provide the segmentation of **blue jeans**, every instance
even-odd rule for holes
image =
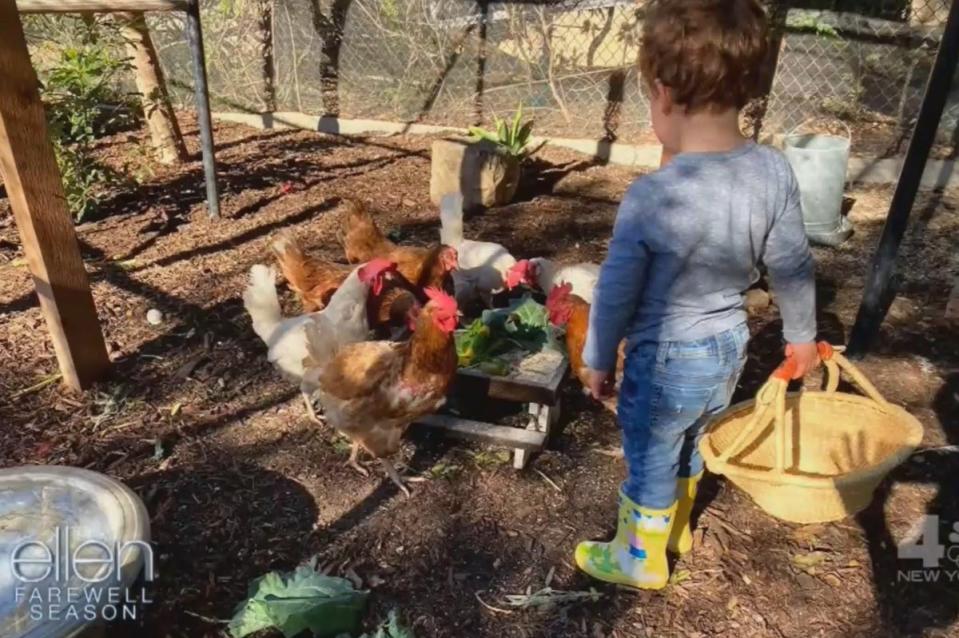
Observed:
[[[652,509],[666,509],[676,500],[676,478],[694,476],[703,470],[703,461],[698,449],[704,427],[711,417],[728,406],[746,361],[746,348],[749,337],[748,327],[744,324],[708,338],[694,341],[649,342],[636,344],[627,354],[618,404],[618,417],[622,432],[627,475],[622,491],[638,505]]]

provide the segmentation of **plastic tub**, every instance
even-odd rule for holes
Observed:
[[[146,561],[151,561],[149,573],[152,579],[152,551],[149,547],[149,519],[142,501],[125,485],[104,475],[84,469],[59,466],[24,466],[0,470],[0,636],[7,638],[63,638],[89,634],[116,614],[123,601],[109,609],[111,592],[120,592],[124,595],[140,574]],[[107,559],[96,563],[85,563],[74,559]],[[79,597],[75,602],[68,601],[71,590]],[[53,606],[55,595],[62,599],[56,610]],[[38,559],[40,563],[28,563],[23,559]],[[74,605],[75,614],[67,610],[67,605]]]

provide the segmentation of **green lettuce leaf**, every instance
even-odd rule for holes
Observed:
[[[292,638],[306,630],[321,638],[331,638],[344,633],[352,634],[357,630],[366,602],[367,592],[355,590],[351,582],[345,579],[326,576],[318,572],[309,564],[300,566],[291,573],[271,572],[253,581],[250,585],[247,600],[240,604],[228,628],[232,638],[240,638],[266,628],[276,628],[287,638]]]
[[[491,329],[478,318],[465,329],[456,331],[454,335],[455,345],[459,366],[468,367],[478,362],[488,351],[491,341]]]
[[[514,308],[506,322],[506,329],[512,332],[529,331],[541,331],[546,329],[549,324],[548,313],[546,307],[537,302],[527,295],[523,297],[519,305]]]
[[[460,366],[476,368],[491,376],[502,376],[508,374],[512,366],[502,357],[511,351],[534,353],[547,349],[555,350],[565,354],[565,348],[556,329],[550,324],[547,309],[528,295],[512,301],[508,307],[482,311],[482,316],[467,327],[456,334],[456,347]]]

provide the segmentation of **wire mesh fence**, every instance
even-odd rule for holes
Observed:
[[[203,0],[202,7],[212,99],[217,109],[257,112],[280,110],[363,118],[468,126],[511,114],[519,105],[536,120],[536,133],[553,136],[608,139],[640,144],[654,141],[648,125],[648,107],[636,68],[645,2],[641,0],[262,0]],[[839,120],[851,129],[854,152],[872,155],[901,154],[915,119],[951,0],[766,0],[775,30],[765,97],[748,110],[764,134],[784,133],[815,121]],[[170,84],[181,101],[190,101],[192,78],[181,15],[163,13],[149,19]],[[959,114],[959,86],[957,82],[941,126],[938,154],[952,153]]]
[[[632,68],[637,55],[638,10],[633,2],[620,0],[524,5],[519,3],[480,5],[472,2],[420,0],[354,0],[339,14],[332,5],[328,13],[313,4],[296,0],[277,0],[274,11],[274,34],[278,105],[284,109],[355,117],[465,125],[489,120],[491,115],[513,112],[520,103],[537,121],[537,129],[555,134],[595,137],[644,132],[647,109]]]
[[[777,21],[775,75],[769,94],[767,115],[763,122],[763,129],[773,132],[787,132],[812,120],[837,120],[851,127],[855,148],[861,152],[880,155],[895,155],[903,150],[918,111],[948,11],[949,0],[887,0],[882,2],[810,3],[811,9],[783,3],[770,8]],[[942,153],[949,145],[959,111],[959,96],[953,95],[941,129]],[[818,5],[834,5],[821,9]]]

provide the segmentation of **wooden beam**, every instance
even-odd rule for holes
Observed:
[[[108,12],[183,11],[187,9],[187,0],[16,0],[17,9],[22,13],[41,13]]]
[[[547,434],[543,432],[508,426],[504,426],[470,420],[442,414],[435,414],[422,417],[413,425],[437,430],[453,437],[516,449],[531,451],[541,450],[545,445]]]
[[[0,0],[0,148],[0,170],[47,324],[65,383],[74,388],[85,388],[104,374],[110,365],[70,214],[67,208],[60,175],[48,134],[45,115],[38,91],[38,80],[31,64],[20,20],[14,0]]]

